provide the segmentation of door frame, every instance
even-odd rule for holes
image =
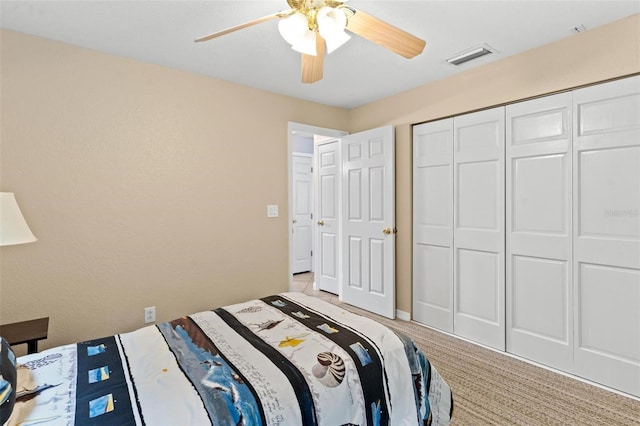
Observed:
[[[287,129],[287,167],[288,171],[287,180],[288,205],[287,212],[288,251],[288,263],[289,291],[293,291],[293,266],[291,261],[292,257],[293,243],[293,237],[291,232],[293,215],[292,190],[292,179],[293,173],[292,166],[293,144],[293,135],[300,134],[311,135],[309,136],[317,135],[335,138],[340,138],[348,134],[348,132],[340,130],[316,126],[294,122],[288,122]],[[314,183],[314,191],[316,190]]]

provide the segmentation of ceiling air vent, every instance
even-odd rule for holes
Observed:
[[[463,52],[452,57],[447,59],[446,62],[452,65],[458,66],[465,63],[478,58],[482,57],[486,55],[492,54],[496,51],[487,45],[483,45]]]

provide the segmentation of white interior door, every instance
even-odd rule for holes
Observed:
[[[505,350],[505,328],[504,209],[504,108],[502,107],[456,117],[454,121],[454,310],[454,333],[500,350]]]
[[[392,125],[346,136],[342,140],[343,163],[342,180],[343,194],[342,229],[343,267],[341,289],[342,301],[390,318],[395,318],[395,147],[394,130]]]
[[[340,205],[341,183],[341,159],[340,140],[333,140],[320,142],[315,144],[314,151],[316,190],[316,218],[314,218],[316,233],[316,247],[314,272],[315,288],[336,294],[340,292],[339,278],[340,266]]]
[[[570,92],[506,106],[506,299],[507,351],[565,371],[573,370],[572,252],[571,199],[572,94]]]
[[[292,254],[292,273],[308,272],[312,270],[312,260],[313,234],[312,230],[313,196],[312,164],[313,158],[309,155],[292,155],[292,171],[293,179],[292,192],[292,230],[293,236],[292,241],[293,245]]]
[[[449,332],[453,332],[453,204],[453,118],[417,125],[413,130],[413,180],[414,184],[413,207],[413,319],[419,322]]]
[[[576,374],[640,397],[640,76],[574,91],[574,144],[573,148],[574,180],[574,278],[575,347],[574,358]]]

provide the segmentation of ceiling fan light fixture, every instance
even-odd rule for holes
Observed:
[[[298,12],[279,20],[278,25],[279,31],[282,37],[292,46],[302,42],[305,36],[305,32],[309,31],[308,22],[307,17],[303,14]]]
[[[314,56],[318,55],[317,54],[316,45],[316,32],[308,29],[304,33],[302,39],[297,43],[292,45],[292,49],[303,54]]]
[[[278,19],[279,32],[286,42],[290,44],[292,49],[302,53],[301,61],[302,83],[315,83],[323,78],[324,59],[327,52],[332,52],[350,40],[350,32],[360,36],[408,59],[412,58],[422,53],[426,44],[425,41],[403,30],[387,23],[358,9],[345,5],[346,0],[287,0],[290,9],[274,13],[210,34],[197,38],[196,43],[209,40],[268,21]]]

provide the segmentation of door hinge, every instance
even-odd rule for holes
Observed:
[[[311,166],[310,169],[310,173],[313,173],[313,166]]]
[[[313,252],[311,249],[310,254],[311,258],[313,256]]]
[[[310,213],[310,219],[313,219],[313,213]]]

